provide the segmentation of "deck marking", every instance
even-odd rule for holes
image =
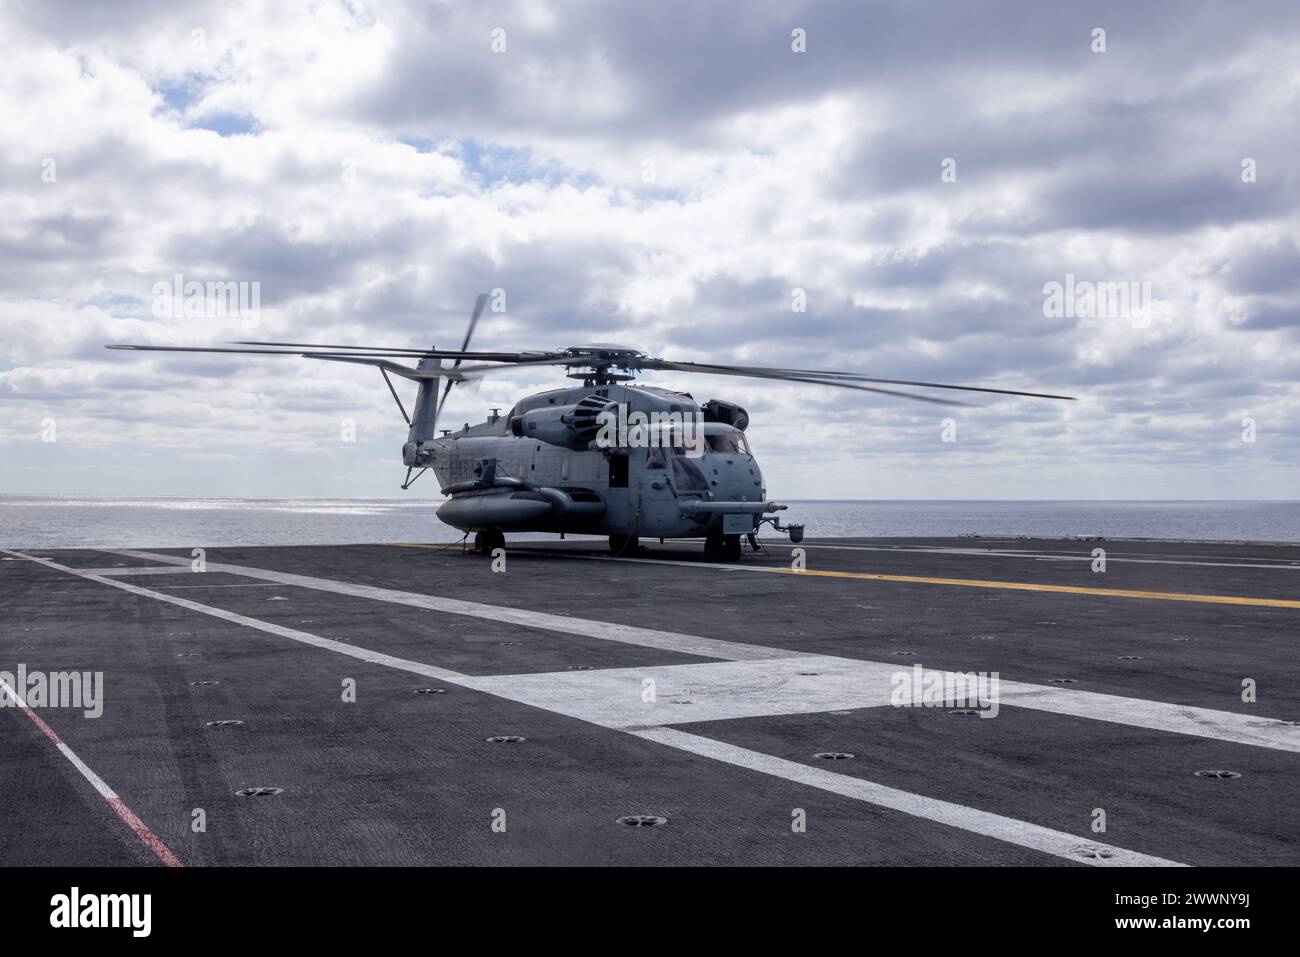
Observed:
[[[444,610],[462,615],[605,639],[607,629],[620,629],[610,640],[714,658],[726,662],[761,662],[796,659],[807,666],[815,659],[830,669],[861,668],[853,679],[863,686],[844,690],[825,710],[863,707],[876,698],[876,690],[863,691],[879,672],[872,669],[887,668],[890,675],[924,661],[910,658],[906,665],[807,653],[773,647],[757,646],[676,633],[641,629],[576,618],[527,612],[501,606],[455,601],[412,593],[211,562],[208,569],[370,599]],[[1300,753],[1300,727],[1276,719],[1121,696],[1004,680],[1000,684],[1003,704],[1154,730]],[[460,682],[502,696],[541,693],[529,683],[535,677],[549,688],[576,677],[580,689],[584,676],[589,682],[616,681],[629,672],[641,677],[654,673],[651,668],[532,674],[467,678]],[[801,710],[774,690],[769,713],[792,713]],[[765,675],[782,673],[782,669],[758,666],[739,681],[766,681]],[[189,563],[187,559],[149,553],[133,553],[133,557]],[[548,698],[535,706],[567,714],[563,705]],[[152,596],[164,595],[103,578],[107,583]],[[162,599],[188,607],[206,608],[169,595]],[[215,608],[217,616],[243,622],[243,617]],[[599,723],[589,712],[574,715]],[[606,561],[644,561],[648,560],[601,558]],[[676,667],[697,669],[702,665],[692,664]],[[277,628],[259,622],[251,627]],[[584,708],[582,701],[574,701],[572,707]],[[343,644],[340,648],[355,650],[354,646]],[[701,681],[711,672],[699,672]],[[491,682],[502,692],[485,686]]]
[[[898,547],[818,544],[814,542],[791,545],[781,542],[764,542],[767,546],[777,548],[807,548],[848,551],[883,552],[898,554],[929,554],[967,557],[1015,558],[1041,560],[1089,562],[1094,560],[1090,554],[1041,552],[1010,550],[924,546]],[[1300,571],[1300,562],[1290,562],[1285,564],[1254,562],[1245,559],[1233,561],[1177,560],[1172,558],[1131,557],[1108,551],[1107,563],[1153,564],[1187,566],[1284,570]]]
[[[700,663],[573,671],[476,676],[467,682],[471,688],[608,727],[625,730],[656,726],[891,706],[894,675],[905,674],[919,659],[909,659],[907,665],[811,654],[800,657],[763,661]],[[999,681],[999,705],[1300,754],[1300,728],[1281,720],[1100,693],[1004,680]],[[642,682],[649,677],[655,681],[655,702],[642,700]],[[956,673],[941,669],[928,669],[947,675]]]
[[[627,732],[644,739],[718,761],[782,777],[835,793],[891,808],[916,817],[1093,866],[1177,864],[1112,845],[1047,829],[1041,826],[818,769],[814,769],[669,728],[655,728]],[[16,551],[0,550],[90,580],[317,647],[364,660],[474,688],[481,679],[357,647],[108,578]],[[1082,858],[1072,850],[1084,844],[1110,851],[1110,858]],[[85,773],[94,774],[67,751]],[[96,788],[108,788],[95,776]],[[148,829],[135,818],[141,828]]]
[[[479,603],[424,594],[317,578],[251,567],[207,561],[208,573],[221,572],[293,586],[374,600],[551,631],[724,660],[759,660],[793,656],[798,653],[783,649],[644,628],[617,623],[563,616],[504,606]],[[121,549],[117,554],[189,565],[190,559]]]
[[[157,575],[196,574],[186,561],[184,568],[172,564],[157,566],[118,566],[98,568],[83,568],[78,570],[86,573],[99,576],[110,577],[118,576]]]
[[[774,776],[941,824],[1074,861],[1113,867],[1188,866],[1181,863],[1116,847],[1030,823],[965,806],[900,790],[852,776],[816,768],[672,728],[655,728],[630,732],[634,736],[735,766]],[[1112,855],[1109,859],[1082,859],[1076,851],[1084,845],[1108,849]]]
[[[1090,596],[1119,597],[1170,601],[1300,609],[1300,600],[1162,592],[1125,589],[1098,588],[1062,585],[883,574],[856,572],[807,570],[800,572],[786,568],[765,568],[761,570],[781,574],[877,581],[949,585],[955,586],[1071,594]]]
[[[61,565],[51,560],[28,556],[31,561],[137,595],[161,601],[234,623],[344,654],[369,663],[379,664],[450,682],[458,682],[467,677],[460,673],[385,654],[246,616],[176,596],[144,588],[110,578],[91,574],[81,569]],[[23,553],[9,552],[18,556]]]
[[[1073,594],[1091,597],[1119,597],[1154,600],[1300,609],[1300,600],[1100,588],[1052,584],[899,575],[876,573],[808,569],[800,571],[785,567],[758,566],[641,558],[635,558],[534,551],[532,554],[610,562],[705,568],[734,572],[748,572],[901,583],[933,584],[994,589]]]
[[[121,821],[127,825],[163,865],[170,867],[184,867],[182,863],[170,849],[92,769],[83,762],[80,758],[34,710],[4,681],[0,679],[0,696],[6,697],[16,704],[46,737],[94,788]]]
[[[475,676],[470,687],[504,698],[617,730],[631,730],[657,726],[889,706],[891,691],[890,677],[900,666],[815,655],[762,661],[699,663],[540,673]],[[654,680],[655,693],[653,701],[643,699],[644,680]]]
[[[205,590],[231,588],[274,588],[280,583],[270,582],[245,582],[240,583],[195,584],[191,585],[168,585],[173,590],[183,590],[194,589]]]

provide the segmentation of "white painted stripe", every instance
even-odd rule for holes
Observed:
[[[729,680],[743,687],[747,681],[763,683],[772,674],[794,675],[799,670],[824,670],[827,690],[814,700],[828,702],[824,710],[842,710],[888,703],[887,693],[881,702],[881,688],[888,685],[888,676],[924,661],[910,658],[905,665],[798,652],[537,613],[293,575],[244,566],[209,564],[209,569],[321,590],[448,611],[452,613],[601,638],[609,628],[616,641],[733,661],[796,660],[796,665],[737,674],[734,679],[719,677],[723,688]],[[1300,753],[1300,727],[1277,719],[1106,694],[1002,680],[1000,685],[1003,704],[1147,729]],[[546,697],[559,681],[576,680],[576,688],[608,681],[617,685],[657,674],[676,682],[672,665],[659,669],[605,669],[589,672],[564,673],[563,679],[546,675],[493,676],[472,681],[496,682],[499,690],[483,689],[506,697],[542,695],[536,705],[600,723],[604,700],[591,701],[581,697],[567,703]],[[810,688],[788,684],[789,694],[769,686],[770,703],[767,712],[747,711],[752,705],[724,692],[713,695],[714,709],[738,709],[735,715],[797,713],[811,710],[799,705],[799,694],[813,694]],[[610,705],[616,727],[655,723],[626,718],[615,705]],[[172,556],[132,552],[133,557],[189,562]],[[590,556],[599,561],[669,563],[646,559],[619,559]],[[690,567],[716,567],[732,571],[740,566],[676,562]],[[838,691],[831,687],[835,674],[847,675]],[[602,691],[624,702],[625,695],[609,686]],[[729,671],[700,672],[700,681]],[[700,665],[674,666],[695,669]]]
[[[166,866],[181,867],[182,863],[159,836],[150,829],[120,797],[97,775],[23,699],[6,681],[0,681],[0,700],[11,699],[41,732],[96,790],[119,819],[128,826],[153,854]]]
[[[77,756],[67,744],[60,740],[56,745],[58,749],[77,769],[105,800],[111,801],[118,800],[119,796],[90,768]]]
[[[1187,602],[1229,605],[1241,607],[1272,607],[1289,608],[1300,607],[1300,600],[1224,595],[1176,593],[1043,582],[1034,583],[999,580],[978,580],[909,575],[881,571],[865,572],[844,570],[807,568],[804,574],[809,578],[871,581],[942,586],[969,587],[1026,592],[1068,594],[1084,597],[1119,597],[1127,599]],[[665,566],[677,566],[698,569],[705,568],[734,573],[743,572],[800,576],[793,569],[778,565],[717,564],[702,562],[639,558],[615,558],[608,556],[534,551],[523,553],[540,556]]]
[[[910,683],[914,659],[894,664],[822,655],[810,655],[758,662],[730,662],[551,673],[480,676],[468,682],[475,689],[612,728],[624,729],[787,714],[797,714],[891,706],[895,675]],[[1300,728],[1284,721],[1121,696],[1000,680],[998,704],[1164,732],[1194,736],[1300,754]],[[654,701],[643,701],[643,681],[654,680]]]
[[[1000,695],[1001,705],[1017,707],[1164,732],[1181,734],[1295,753],[1300,753],[1300,727],[1283,720],[1121,696],[1008,681],[1001,681]]]
[[[799,653],[782,649],[638,627],[623,624],[536,612],[532,610],[485,604],[385,588],[329,580],[245,566],[209,562],[208,572],[222,572],[293,586],[374,600],[551,631],[723,660],[759,660],[794,656]],[[190,559],[130,550],[114,550],[128,557],[176,562],[188,565]]]
[[[822,544],[805,541],[795,545],[785,542],[761,541],[766,548],[790,550],[794,548],[868,552],[946,554],[961,557],[997,557],[1030,559],[1046,561],[1071,561],[1092,562],[1091,555],[1075,555],[1049,552],[1037,553],[1002,550],[969,549],[911,546],[862,546]],[[565,558],[703,568],[734,572],[753,571],[770,571],[769,567],[656,558],[615,557],[610,555],[584,554],[570,551],[562,552],[531,547],[519,551],[523,554],[544,555]],[[1107,562],[1179,565],[1232,568],[1254,568],[1288,570],[1300,570],[1300,563],[1275,564],[1249,563],[1238,561],[1219,562],[1132,558],[1110,551],[1107,556]]]
[[[1038,552],[930,546],[859,546],[823,544],[803,542],[796,546],[783,543],[765,543],[771,547],[782,548],[804,548],[846,551],[933,554],[967,557],[1015,558],[1054,561],[1092,562],[1091,554],[1076,554],[1049,552]],[[1130,557],[1112,550],[1107,550],[1107,563],[1147,564],[1233,568],[1268,569],[1300,571],[1300,563],[1252,563],[1244,561],[1229,561],[1181,560],[1170,558],[1152,558]]]
[[[827,791],[889,808],[916,817],[1090,865],[1176,865],[1172,862],[1044,828],[1037,825],[798,764],[667,728],[657,728],[632,732],[643,739],[744,768],[778,776]],[[145,597],[149,597],[221,619],[362,660],[425,675],[472,688],[479,679],[349,645],[103,577],[90,575],[52,561],[2,549],[8,553]],[[1080,858],[1072,849],[1085,845],[1105,849],[1110,858]]]
[[[771,571],[769,566],[749,566],[739,563],[714,563],[701,561],[654,558],[616,557],[611,555],[589,554],[528,549],[524,554],[561,558],[578,559],[614,563],[629,563],[717,570],[737,573],[749,571],[754,572]]]
[[[171,604],[230,622],[346,655],[369,663],[382,665],[453,683],[462,683],[467,676],[460,673],[389,655],[245,616],[219,608],[105,577],[93,575],[83,570],[62,565],[47,559],[23,556],[37,563],[134,594]],[[19,555],[23,553],[0,549],[10,554]]]
[[[776,570],[786,571],[784,567],[776,569],[772,566],[716,563],[656,558],[615,557],[611,555],[587,554],[529,549],[520,553],[542,556],[622,563],[636,563],[665,566],[675,566],[733,572],[752,572],[769,573]],[[1270,568],[1300,570],[1300,566],[1284,565],[1251,565],[1233,563],[1150,561],[1155,564],[1207,565],[1214,567]],[[821,545],[802,543],[797,546],[775,545],[779,548],[821,548],[839,550],[883,551],[896,553],[904,550],[900,548],[875,548],[855,546]],[[980,552],[979,556],[1032,558],[1036,560],[1047,560],[1092,561],[1091,556],[1043,555],[999,555],[995,553]],[[1125,561],[1132,562],[1144,560],[1118,558],[1108,553],[1107,562]],[[882,569],[876,567],[871,573],[884,573]],[[901,570],[894,574],[907,574]]]
[[[890,676],[903,667],[817,655],[761,661],[725,662],[549,673],[480,676],[470,680],[471,688],[608,727],[624,730],[664,725],[889,706],[891,691]],[[645,700],[646,680],[653,681],[653,700]]]
[[[655,728],[630,732],[638,737],[724,763],[769,775],[941,824],[1080,863],[1109,867],[1187,866],[1177,862],[1128,850],[1004,816],[937,799],[915,794],[847,775],[831,772],[670,728]],[[1108,852],[1109,857],[1083,857],[1077,852],[1082,846]]]
[[[232,583],[181,585],[168,585],[169,590],[185,590],[192,589],[205,590],[235,588],[274,588],[279,587],[278,583],[270,582],[241,582],[239,583]]]
[[[1075,538],[1031,538],[1023,536],[1005,536],[957,535],[957,539],[968,539],[974,543],[991,545],[1022,546],[1029,542],[1042,542],[1055,541],[1083,545],[1094,541],[1114,545],[1149,546],[1155,544],[1171,544],[1180,546],[1203,545],[1236,548],[1268,548],[1278,550],[1291,549],[1300,554],[1300,542],[1283,540],[1263,541],[1244,540],[1240,541],[1189,539],[1131,538],[1108,536],[1092,539],[1083,537]],[[1173,552],[1133,552],[1129,554],[1149,557],[1236,558],[1240,556],[1205,555]],[[824,540],[819,537],[810,537],[803,540],[829,547],[838,545],[845,539],[833,538]],[[766,537],[759,540],[766,543],[787,544],[787,539]],[[947,547],[947,546],[900,545],[880,546],[900,549],[926,547]],[[955,536],[934,536],[938,538],[950,538]]]
[[[121,566],[78,569],[88,574],[107,577],[121,576],[130,577],[141,575],[162,575],[195,574],[187,560],[182,568],[175,565],[147,566]]]

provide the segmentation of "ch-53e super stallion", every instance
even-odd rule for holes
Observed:
[[[640,370],[734,376],[845,388],[945,405],[965,403],[892,388],[898,386],[1067,400],[1072,397],[1011,390],[870,377],[853,373],[670,361],[617,345],[593,344],[539,352],[467,352],[487,297],[479,295],[460,351],[280,342],[238,342],[231,348],[112,345],[107,348],[149,351],[286,355],[377,366],[410,430],[401,452],[407,471],[403,489],[431,468],[447,500],[436,511],[442,521],[475,537],[475,550],[485,554],[504,545],[506,531],[606,535],[616,556],[636,552],[640,539],[704,538],[704,556],[711,561],[740,559],[744,535],[756,549],[756,532],[764,523],[801,541],[803,525],[781,523],[776,513],[787,508],[768,499],[768,488],[744,435],[750,418],[740,405],[715,398],[698,404],[690,393],[632,382]],[[505,416],[495,409],[485,422],[439,433],[438,418],[452,385],[508,367],[561,366],[580,384],[523,397]],[[413,411],[408,414],[391,380],[394,375],[419,384]],[[393,360],[416,360],[415,368]]]

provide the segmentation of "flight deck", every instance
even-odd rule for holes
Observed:
[[[599,540],[509,543],[497,559],[431,544],[182,549],[6,550],[0,553],[0,673],[102,673],[102,714],[16,703],[0,708],[0,863],[8,865],[1062,865],[1300,865],[1300,545],[1096,539],[809,539],[796,546],[771,539],[736,563],[704,562],[697,541],[643,542],[639,552],[614,559]],[[962,702],[918,693],[956,675],[978,679],[983,696]]]

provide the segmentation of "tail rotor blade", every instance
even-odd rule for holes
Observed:
[[[487,293],[480,293],[476,299],[460,352],[467,351],[476,327],[486,305],[488,297]],[[441,414],[451,388],[456,380],[449,378],[446,383],[435,416],[435,422]],[[459,368],[463,359],[458,357],[453,364],[453,369]]]
[[[475,303],[461,349],[462,352],[467,351],[477,324],[486,305],[488,297],[487,293],[480,293],[477,297]],[[455,364],[459,365],[460,360],[458,359]]]

